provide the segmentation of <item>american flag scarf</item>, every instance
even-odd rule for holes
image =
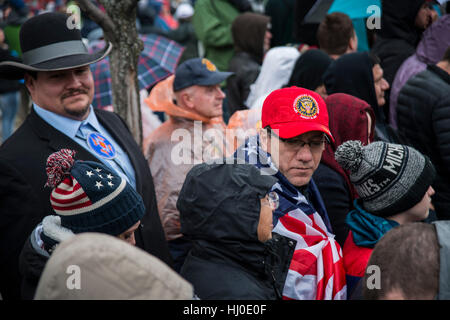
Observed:
[[[343,262],[342,249],[334,239],[324,205],[316,185],[312,179],[309,184],[307,190],[310,202],[278,170],[271,160],[271,156],[259,147],[259,137],[251,137],[234,153],[234,158],[239,162],[249,163],[258,167],[263,174],[272,174],[279,180],[272,189],[279,195],[279,207],[274,213],[274,232],[290,238],[297,242],[283,290],[283,299],[290,300],[346,300],[347,292]]]

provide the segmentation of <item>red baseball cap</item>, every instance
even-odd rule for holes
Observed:
[[[263,129],[269,125],[271,129],[278,130],[279,137],[287,139],[295,137],[310,131],[321,131],[327,134],[333,142],[334,140],[329,129],[329,121],[327,108],[325,103],[320,95],[310,90],[293,86],[292,87],[275,90],[268,95],[263,104],[261,120]]]

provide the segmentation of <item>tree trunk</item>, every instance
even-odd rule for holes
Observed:
[[[88,1],[79,0],[78,3],[91,19],[101,26],[104,32],[105,40],[111,42],[113,47],[109,55],[109,59],[112,90],[112,100],[114,109],[126,122],[129,127],[134,138],[139,145],[142,145],[142,126],[139,93],[139,85],[137,77],[137,71],[138,61],[140,54],[143,49],[143,42],[139,39],[136,24],[136,12],[137,0],[99,0],[106,10],[106,15]]]

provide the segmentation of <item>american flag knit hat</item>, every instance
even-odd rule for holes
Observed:
[[[53,188],[50,198],[51,204],[55,212],[61,219],[61,226],[71,230],[75,233],[90,232],[98,232],[118,236],[134,225],[144,216],[145,208],[141,196],[119,175],[104,165],[96,162],[74,160],[75,150],[62,149],[48,156],[46,169],[48,180],[45,186]]]

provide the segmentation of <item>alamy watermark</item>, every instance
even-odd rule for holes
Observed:
[[[369,290],[373,290],[375,289],[380,290],[381,288],[381,271],[379,266],[375,265],[368,265],[366,269],[366,274],[368,275],[366,279],[366,286]]]
[[[251,129],[245,130],[240,128],[232,129],[209,128],[205,130],[202,121],[194,121],[194,125],[193,130],[182,128],[174,130],[171,135],[171,142],[174,144],[171,150],[171,162],[175,165],[196,165],[204,162],[220,164],[231,164],[233,163],[242,164],[246,163],[255,165],[260,164],[274,167],[274,163],[279,163],[279,140],[274,134],[266,138],[266,145],[270,145],[270,157],[269,159],[266,152],[261,152],[260,147],[256,143],[256,137],[254,145],[248,142],[246,148],[242,147],[247,139],[257,135],[256,129]],[[268,175],[274,175],[277,171],[275,167],[273,170],[263,170],[261,174]],[[232,155],[236,152],[235,156]]]
[[[379,6],[375,5],[367,6],[366,13],[371,15],[367,18],[366,25],[367,29],[371,30],[376,29],[381,29],[381,9]]]
[[[66,25],[69,30],[77,29],[81,30],[81,12],[80,7],[74,4],[72,4],[67,7],[66,12],[69,16],[66,21]]]
[[[69,265],[66,270],[66,274],[70,275],[67,277],[66,284],[67,289],[72,290],[80,290],[81,288],[81,270],[79,266],[75,265]]]

